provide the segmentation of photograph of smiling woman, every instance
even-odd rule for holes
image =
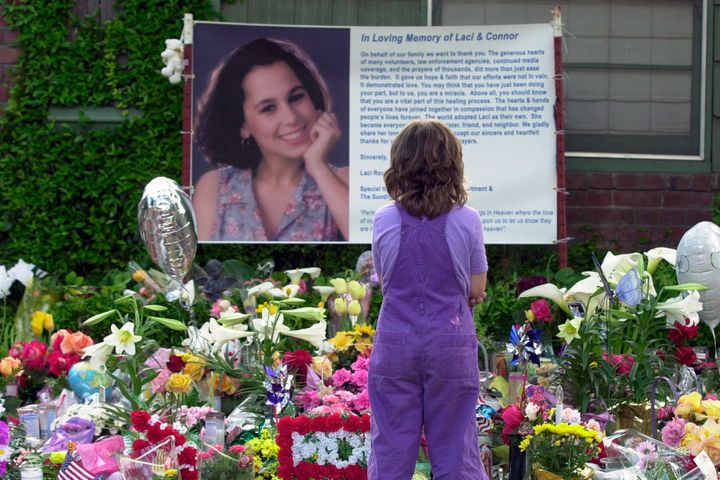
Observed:
[[[217,168],[202,175],[195,185],[193,202],[198,224],[199,241],[335,241],[348,239],[348,168],[329,164],[330,154],[343,133],[331,108],[331,97],[325,81],[308,55],[295,44],[282,39],[257,38],[236,49],[213,71],[207,88],[198,103],[195,118],[195,139],[204,158]]]

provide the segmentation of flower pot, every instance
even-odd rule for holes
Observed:
[[[540,468],[534,468],[532,473],[533,477],[533,480],[564,480],[562,477],[556,474],[552,473]]]

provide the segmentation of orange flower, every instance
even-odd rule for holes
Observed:
[[[91,337],[81,332],[76,332],[74,333],[65,335],[60,345],[60,349],[63,354],[72,353],[83,354],[83,349],[87,347],[92,346],[94,342]]]
[[[7,378],[14,374],[20,374],[19,370],[21,366],[21,360],[8,356],[0,360],[0,374]]]

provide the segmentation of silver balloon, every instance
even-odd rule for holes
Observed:
[[[707,324],[713,331],[720,322],[720,228],[713,223],[704,221],[697,224],[687,231],[680,240],[677,250],[677,257],[676,268],[678,283],[694,282],[705,286],[706,290],[700,292],[700,299],[704,308],[699,312],[700,320]]]
[[[182,279],[188,272],[193,262],[197,247],[197,234],[195,217],[190,198],[178,185],[175,181],[164,177],[156,177],[146,185],[142,198],[138,205],[138,219],[140,235],[152,259],[163,272],[177,279]]]

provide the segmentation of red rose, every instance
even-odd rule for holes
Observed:
[[[546,322],[552,322],[553,319],[549,304],[546,299],[540,299],[531,303],[531,310],[533,313],[536,320]]]
[[[34,340],[23,345],[21,360],[26,368],[30,370],[41,370],[45,368],[47,349],[47,345],[44,343],[37,340]]]
[[[195,469],[191,470],[187,469],[182,469],[180,473],[181,473],[181,479],[184,480],[198,480],[198,471]]]
[[[167,363],[166,361],[166,366],[169,371],[173,373],[181,373],[185,366],[185,362],[178,356],[174,355],[170,355]]]
[[[151,417],[151,415],[146,411],[135,410],[131,412],[130,418],[132,427],[139,432],[143,432],[147,431],[149,427],[148,423]]]
[[[697,361],[697,357],[695,351],[690,347],[679,347],[675,352],[676,357],[680,363],[687,366],[691,366]]]
[[[47,361],[49,371],[54,377],[59,377],[66,373],[74,364],[80,361],[79,355],[73,353],[67,354],[62,354],[58,351],[48,354]]]

